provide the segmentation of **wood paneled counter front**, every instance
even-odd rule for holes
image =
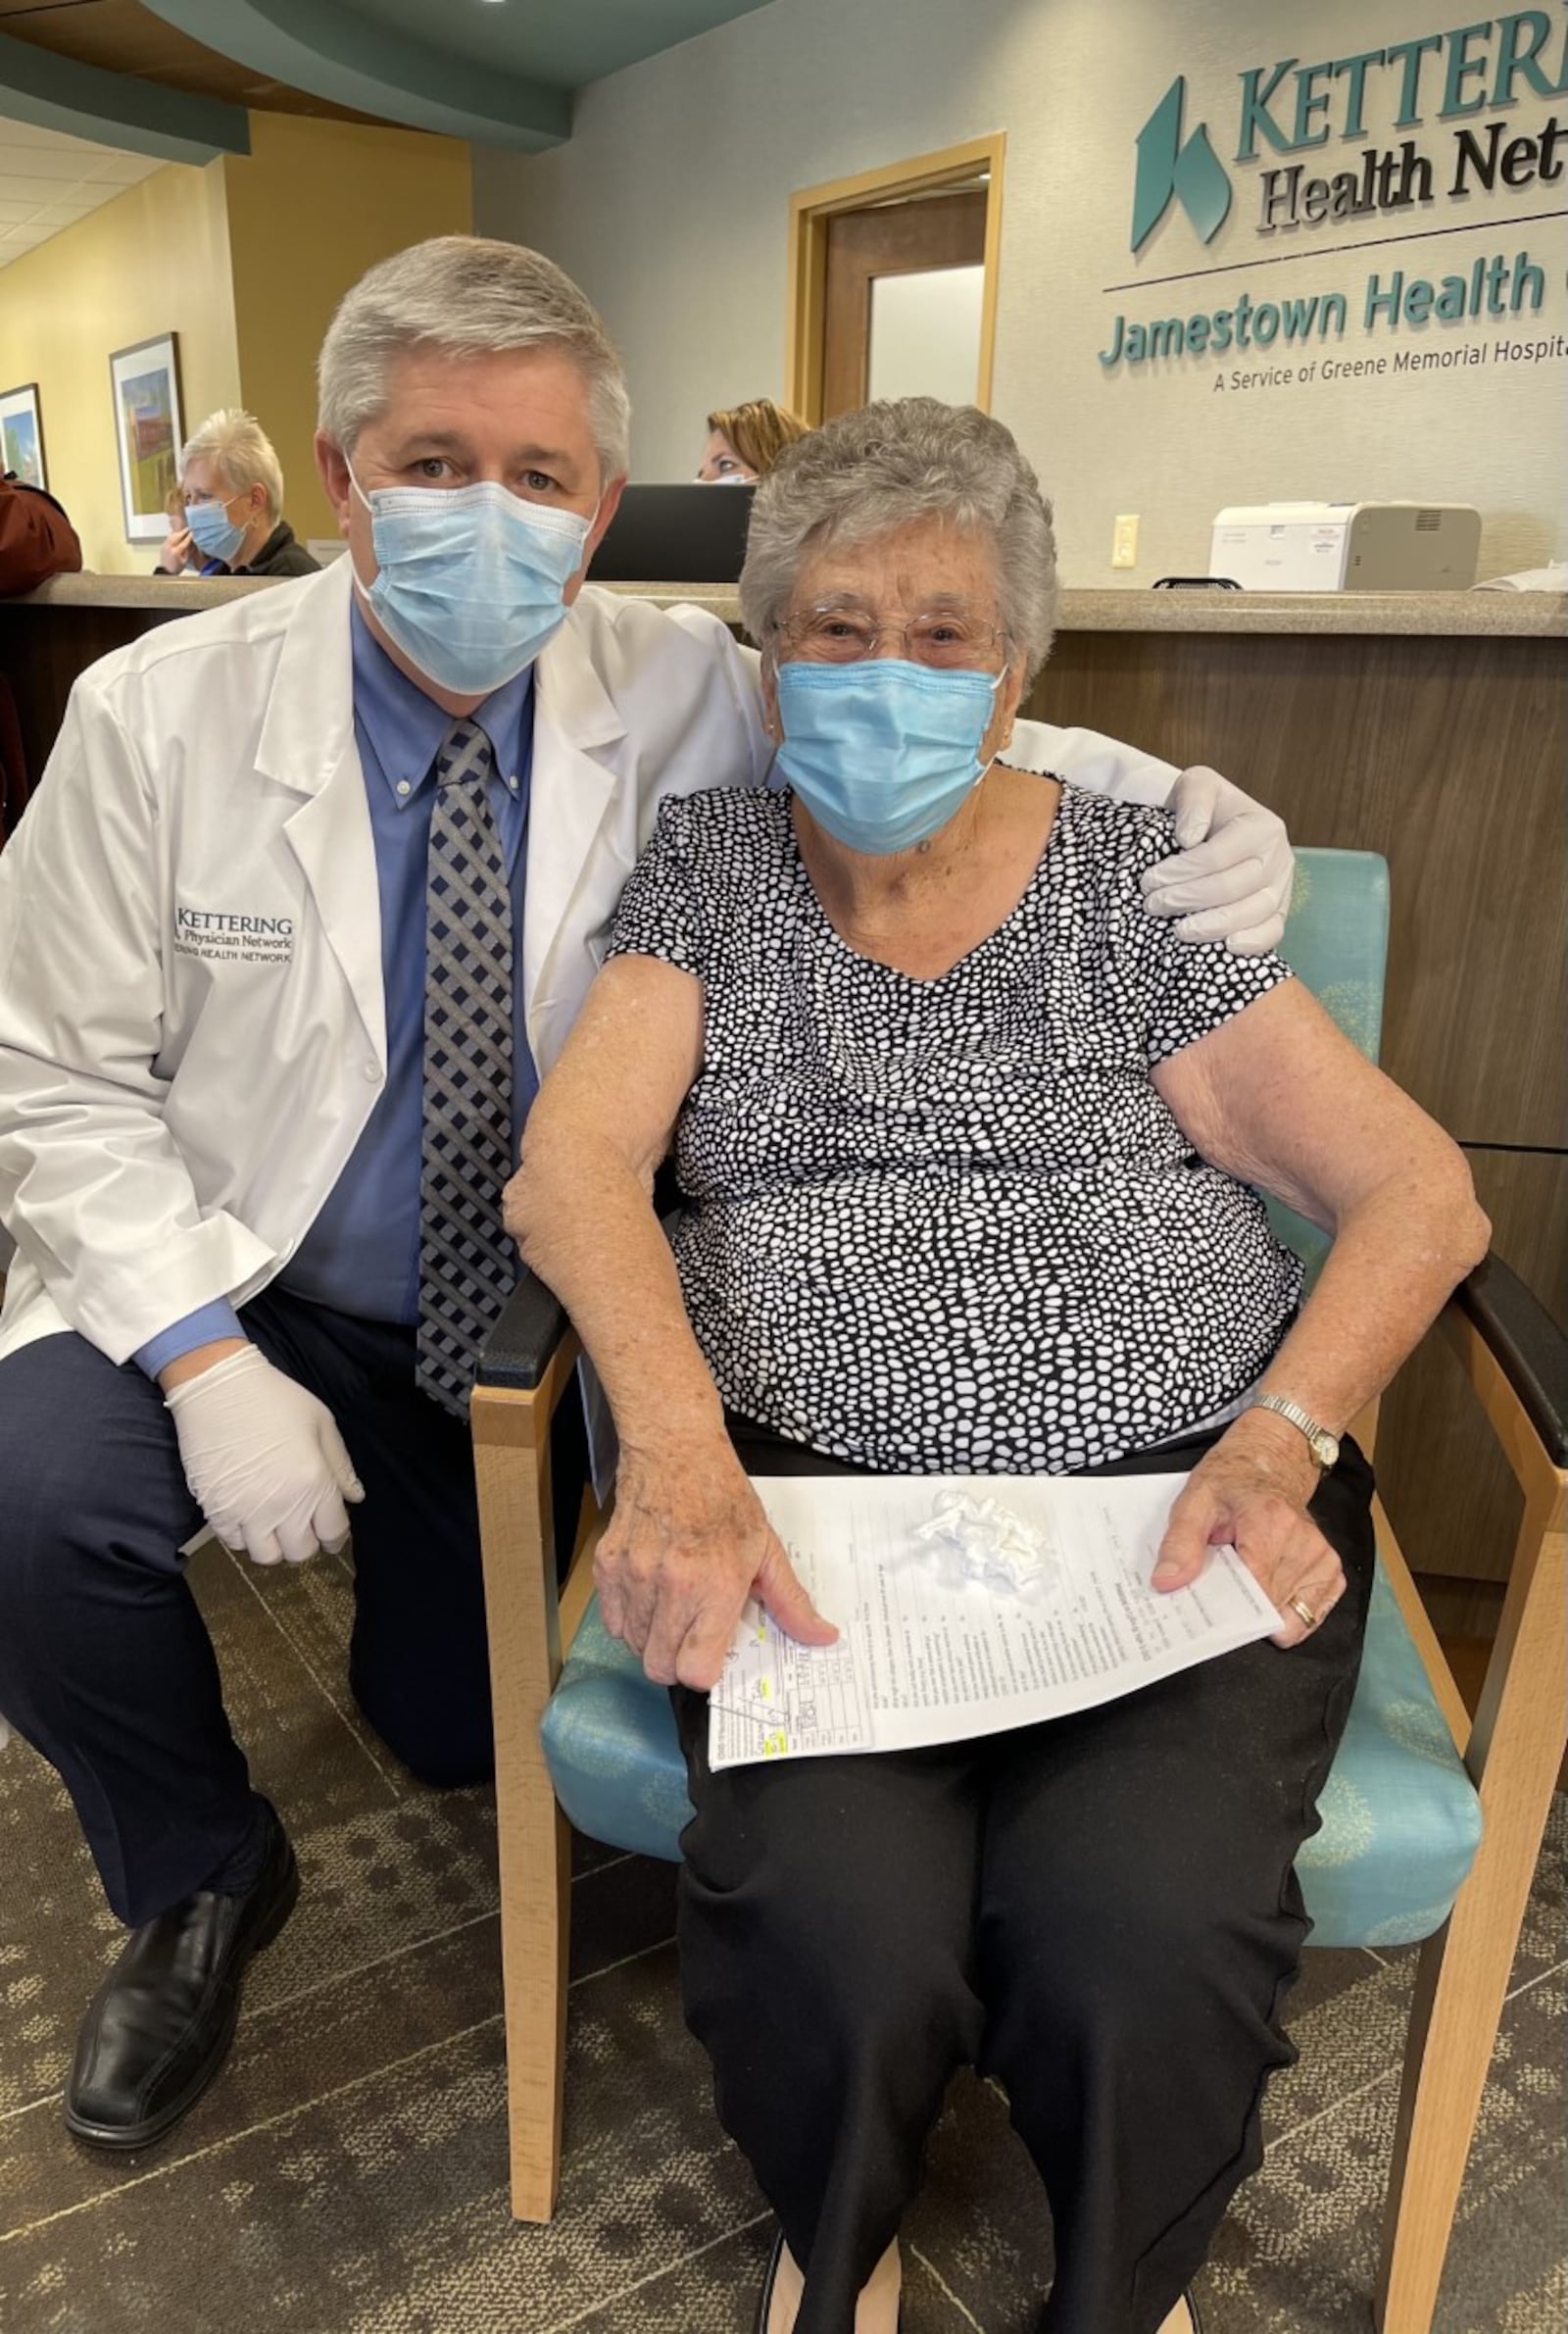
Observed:
[[[1298,843],[1379,850],[1391,864],[1394,921],[1383,1059],[1390,1071],[1468,1148],[1500,1252],[1561,1320],[1568,1311],[1568,605],[1561,595],[1506,592],[1288,595],[1123,591],[1064,591],[1055,646],[1027,709],[1050,721],[1095,727],[1179,763],[1208,761],[1282,812]],[[1423,1567],[1472,1582],[1500,1579],[1515,1529],[1506,1478],[1479,1465],[1437,1353],[1422,1358],[1388,1403],[1379,1465],[1401,1499],[1401,1534]],[[82,576],[60,577],[25,599],[0,604],[0,671],[11,679],[31,770],[41,768],[74,674],[97,656],[158,623],[271,583]],[[628,587],[657,602],[697,601],[738,625],[732,589]],[[1452,1622],[1484,1620],[1485,1591],[1441,1614]]]

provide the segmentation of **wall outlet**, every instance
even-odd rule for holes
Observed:
[[[1138,515],[1123,515],[1115,518],[1113,524],[1113,542],[1110,565],[1116,569],[1131,569],[1137,565]]]

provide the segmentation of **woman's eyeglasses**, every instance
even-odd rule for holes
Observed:
[[[825,604],[803,612],[779,626],[780,650],[797,660],[835,664],[853,664],[876,658],[885,639],[898,641],[906,660],[937,669],[984,669],[1006,647],[1008,636],[1004,625],[979,621],[960,610],[935,611],[914,617],[902,626],[884,625],[872,611]]]

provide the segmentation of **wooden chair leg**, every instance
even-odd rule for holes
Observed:
[[[472,1415],[493,1695],[512,2204],[514,2218],[538,2222],[552,2217],[559,2186],[564,2090],[569,1907],[569,1829],[556,1803],[538,1727],[561,1664],[549,1478],[549,1388],[534,1394],[475,1390]]]
[[[1446,1926],[1423,1947],[1409,2030],[1375,2308],[1382,2334],[1429,2334],[1458,2197],[1562,1751],[1564,1720],[1563,1634],[1564,1536],[1560,1477],[1527,1508],[1489,1684],[1476,1719],[1467,1762],[1480,1786],[1485,1826],[1481,1848]]]

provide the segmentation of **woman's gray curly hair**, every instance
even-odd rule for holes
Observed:
[[[1054,632],[1056,581],[1051,508],[1009,430],[973,407],[954,407],[924,396],[872,404],[831,421],[785,449],[757,490],[739,591],[743,618],[753,638],[767,649],[786,616],[803,557],[826,543],[864,542],[923,519],[938,518],[990,537],[994,543],[1001,613],[1027,686],[1049,652]]]

